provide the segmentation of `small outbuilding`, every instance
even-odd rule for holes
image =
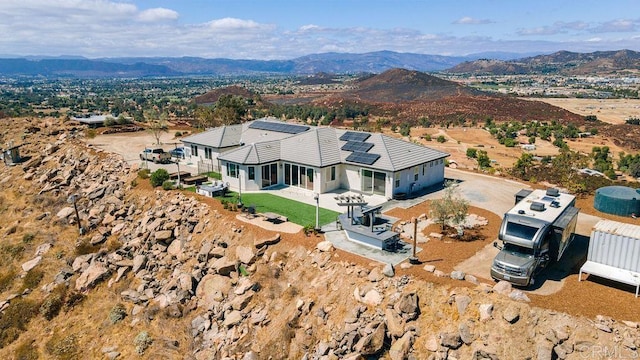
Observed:
[[[583,273],[589,274],[634,286],[636,289],[635,294],[637,298],[640,288],[640,226],[608,220],[601,220],[594,227],[591,233],[588,249],[587,260],[580,269],[579,278],[581,282]]]
[[[594,200],[594,208],[602,212],[615,215],[624,216],[636,216],[640,214],[640,189],[635,189],[623,186],[608,186],[597,189]]]
[[[2,158],[6,166],[12,166],[16,164],[21,162],[22,160],[19,153],[19,147],[22,145],[18,145],[16,146],[12,146],[5,150],[2,150]]]

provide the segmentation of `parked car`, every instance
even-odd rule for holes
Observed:
[[[172,157],[180,159],[184,159],[185,157],[185,149],[182,147],[178,147],[171,150],[170,153]]]
[[[165,152],[161,147],[152,147],[150,148],[145,148],[140,154],[140,159],[143,160],[152,161],[155,163],[166,163],[170,162],[171,157],[171,153]]]

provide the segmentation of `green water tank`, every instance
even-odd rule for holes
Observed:
[[[594,200],[594,208],[602,212],[615,215],[624,216],[630,216],[633,214],[640,216],[640,189],[634,189],[629,187],[619,186],[609,186],[597,189]]]

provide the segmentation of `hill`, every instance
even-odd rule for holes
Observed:
[[[368,106],[372,114],[391,117],[406,122],[415,122],[426,114],[432,122],[468,120],[484,121],[488,116],[498,120],[538,120],[545,121],[556,120],[562,123],[570,122],[581,124],[584,117],[539,101],[527,101],[505,95],[483,92],[458,83],[442,79],[425,73],[403,69],[392,69],[381,74],[367,77],[355,83],[355,89],[333,94],[326,97],[314,99],[314,104],[331,107],[338,107],[345,102]]]
[[[67,76],[92,78],[109,77],[135,77],[158,76],[174,76],[180,74],[163,65],[148,64],[140,62],[129,64],[121,64],[97,60],[77,59],[44,59],[38,60],[16,59],[0,59],[0,75],[11,76],[41,76],[48,77]]]
[[[603,74],[619,71],[632,70],[640,70],[640,53],[635,51],[627,50],[601,51],[590,53],[578,53],[566,51],[561,51],[546,55],[541,55],[508,61],[483,59],[461,63],[447,70],[447,72],[454,73],[505,75],[530,74],[584,75]]]
[[[249,99],[253,97],[254,93],[247,89],[243,87],[237,86],[229,86],[227,87],[214,89],[202,95],[198,96],[194,98],[195,103],[200,105],[205,104],[212,104],[217,102],[221,95],[234,95],[243,97]]]

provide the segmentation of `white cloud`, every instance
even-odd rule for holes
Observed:
[[[475,25],[488,24],[492,23],[494,22],[489,19],[479,19],[471,17],[466,16],[452,22],[452,24]]]
[[[637,31],[640,26],[640,21],[636,20],[621,19],[617,19],[599,24],[599,25],[591,29],[591,32],[596,33],[619,32],[630,32]]]
[[[168,20],[174,20],[178,19],[179,15],[176,11],[164,8],[155,8],[149,9],[143,11],[139,13],[137,17],[139,21],[146,22],[152,22]]]

